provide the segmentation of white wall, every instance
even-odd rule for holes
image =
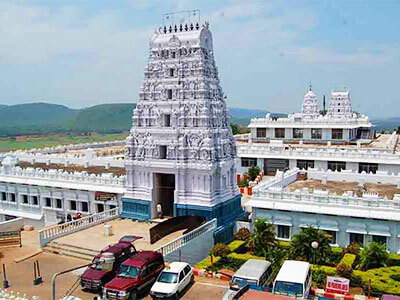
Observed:
[[[1,222],[0,225],[0,232],[15,231],[22,229],[25,224],[25,220],[22,218],[17,218],[15,219]]]

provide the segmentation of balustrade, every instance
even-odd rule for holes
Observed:
[[[210,221],[197,228],[186,234],[174,240],[155,250],[163,254],[164,257],[169,254],[179,249],[194,239],[206,232],[212,231],[216,229],[217,227],[217,219],[214,219]]]
[[[40,245],[42,248],[52,240],[87,228],[110,220],[118,217],[119,213],[118,207],[113,209],[107,210],[96,214],[84,217],[80,219],[71,221],[66,223],[45,228],[39,231],[39,235]]]

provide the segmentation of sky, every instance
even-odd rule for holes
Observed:
[[[49,102],[79,108],[106,103],[132,103],[137,101],[139,88],[148,56],[149,40],[156,27],[161,25],[165,13],[199,9],[201,13],[201,21],[209,21],[214,43],[214,53],[223,90],[226,94],[229,107],[262,109],[274,112],[294,112],[300,110],[303,97],[310,82],[321,106],[323,94],[328,100],[331,89],[347,87],[351,92],[353,108],[376,118],[399,116],[400,106],[399,86],[400,70],[400,0],[284,0],[280,1],[222,0],[44,0],[0,0],[0,104],[7,105],[36,102]]]

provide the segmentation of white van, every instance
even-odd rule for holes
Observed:
[[[307,299],[309,296],[312,281],[312,277],[310,265],[308,262],[300,261],[286,260],[283,264],[274,282],[273,287],[273,293],[276,294],[291,296],[300,299]]]
[[[230,286],[228,290],[225,294],[222,299],[224,300],[228,300],[232,299],[235,294],[242,288],[247,285],[258,287],[266,287],[266,285],[270,279],[271,275],[271,263],[268,261],[253,259],[248,259],[246,263],[241,266],[232,277],[230,282]]]

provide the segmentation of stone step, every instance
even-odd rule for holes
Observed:
[[[68,256],[72,257],[79,258],[91,261],[95,255],[96,255],[101,251],[71,245],[59,243],[53,241],[47,245],[43,250],[50,253]]]

